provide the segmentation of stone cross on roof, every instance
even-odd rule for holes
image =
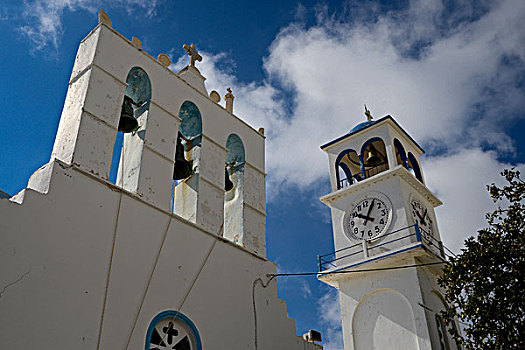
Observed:
[[[195,61],[199,61],[200,62],[202,61],[202,57],[198,52],[195,44],[192,44],[189,46],[185,44],[184,43],[183,48],[188,54],[190,58],[189,65],[195,67]]]
[[[364,105],[365,109],[365,114],[367,118],[367,121],[372,121],[373,118],[371,114],[370,110],[368,110],[366,104]]]

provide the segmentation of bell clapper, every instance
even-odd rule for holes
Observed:
[[[225,170],[225,191],[227,192],[233,189],[234,187],[234,185],[230,178],[230,171],[232,171],[235,167],[235,162],[236,161],[230,163],[226,163]]]

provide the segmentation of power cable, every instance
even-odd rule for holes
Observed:
[[[220,237],[220,234],[223,229],[223,224],[221,224],[213,243],[208,252],[195,277],[192,282],[181,303],[174,315],[171,318],[171,322],[175,322],[175,321],[192,290],[197,281],[207,262],[212,252],[215,247],[217,242],[219,241],[218,237]],[[164,342],[165,341],[168,334],[167,333],[163,336],[162,341]]]
[[[168,223],[162,239],[161,245],[155,258],[154,265],[151,272],[145,289],[143,294],[139,308],[135,317],[133,325],[126,345],[126,349],[128,348],[130,343],[131,339],[133,333],[146,297],[148,291],[155,271],[167,236],[172,220],[171,214]]]
[[[105,312],[108,294],[113,259],[115,246],[119,220],[123,195],[124,181],[123,182],[124,174],[124,157],[125,153],[124,144],[124,137],[122,138],[121,155],[121,162],[122,167],[121,176],[121,181],[120,185],[121,187],[119,196],[118,207],[116,217],[115,225],[113,234],[113,238],[110,258],[107,278],[102,311],[97,344],[97,349],[101,348],[100,347],[101,338],[103,326]]]
[[[264,288],[268,287],[269,283],[278,275],[267,275],[269,278],[265,284],[261,278],[257,278],[253,283],[252,288],[252,297],[254,316],[254,340],[255,350],[259,349],[258,348],[258,342],[257,321],[257,314],[255,298],[255,288],[258,282],[259,283],[260,283],[263,288]]]
[[[323,272],[313,272],[291,273],[269,274],[265,275],[268,279],[265,283],[260,277],[254,280],[252,287],[252,299],[254,315],[254,340],[255,350],[259,349],[258,348],[258,337],[257,314],[256,304],[255,297],[255,288],[258,283],[264,288],[267,288],[271,281],[277,277],[292,277],[311,276],[315,275],[318,276],[334,274],[341,274],[354,273],[365,272],[380,271],[400,269],[429,266],[441,264],[445,264],[448,262],[432,262],[434,263],[429,263],[406,265],[382,268],[364,269],[349,271],[338,271],[322,273]]]
[[[441,264],[448,264],[448,262],[442,261],[438,262],[429,263],[406,265],[381,268],[365,269],[346,271],[341,271],[319,272],[312,272],[292,273],[270,274],[265,275],[268,277],[282,277],[305,276],[316,275],[324,276],[322,275],[341,274],[346,274],[364,272],[382,271],[408,268],[428,266],[436,265]]]

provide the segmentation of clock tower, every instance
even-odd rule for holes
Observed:
[[[319,279],[339,290],[344,345],[346,350],[393,349],[409,350],[414,349],[458,349],[439,314],[446,306],[437,280],[446,259],[435,217],[434,208],[443,203],[427,188],[419,160],[424,151],[392,117],[388,115],[375,121],[365,105],[366,121],[357,125],[346,134],[320,147],[329,156],[331,192],[320,199],[331,209],[335,251],[319,257]]]

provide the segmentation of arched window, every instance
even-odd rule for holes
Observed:
[[[146,335],[145,350],[152,350],[176,349],[180,350],[202,350],[202,346],[199,334],[196,327],[190,319],[179,312],[173,311],[166,311],[157,315],[151,322],[148,328]]]
[[[243,215],[244,201],[244,179],[245,151],[243,143],[239,136],[235,134],[231,134],[228,138],[226,143],[226,147],[228,151],[226,155],[225,166],[225,191],[224,214],[224,237],[238,244],[242,244],[243,240],[243,223],[244,219]]]
[[[355,181],[361,181],[361,166],[360,162],[359,157],[356,151],[351,149],[348,149],[341,152],[337,158],[335,163],[336,171],[337,190],[350,185]]]
[[[438,313],[435,313],[435,318],[438,336],[439,345],[441,350],[450,350],[450,346],[448,340],[446,324]]]
[[[117,136],[113,153],[113,157],[110,175],[110,182],[115,183],[129,191],[133,192],[137,190],[142,154],[144,143],[149,108],[151,97],[151,82],[146,72],[141,67],[133,67],[128,74],[126,80],[127,87],[125,92]],[[118,173],[117,168],[116,164],[118,164]]]
[[[184,218],[194,222],[196,218],[196,214],[197,198],[199,182],[200,156],[202,136],[202,118],[199,110],[193,102],[185,101],[182,105],[179,111],[179,117],[181,120],[177,142],[177,148],[174,173],[174,198],[173,211]],[[177,171],[181,166],[190,168],[187,171],[183,172],[183,176],[176,177]]]
[[[452,321],[451,323],[447,324],[443,319],[439,313],[443,310],[448,310],[447,304],[443,296],[436,290],[432,290],[428,295],[428,299],[427,302],[430,312],[434,313],[434,315],[436,330],[435,335],[437,339],[433,340],[439,345],[438,349],[448,350],[451,349],[456,348],[460,349],[461,347],[456,343],[456,347],[450,346],[456,342],[451,335],[450,328],[453,328],[455,332],[459,333],[456,321]]]
[[[375,137],[365,142],[361,149],[360,160],[362,166],[361,169],[361,173],[364,178],[368,178],[389,169],[387,156],[386,155],[386,149],[385,144],[383,140],[377,137]]]
[[[401,143],[398,139],[394,138],[394,139],[393,143],[395,148],[396,160],[398,165],[402,165],[406,168],[408,168],[407,159],[407,157],[404,149]]]
[[[408,165],[409,169],[412,169],[415,177],[421,182],[423,183],[422,175],[417,161],[413,154],[409,152],[408,155]]]

